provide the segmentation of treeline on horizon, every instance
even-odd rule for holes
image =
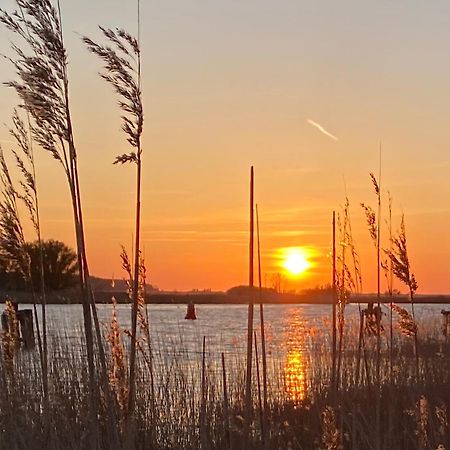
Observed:
[[[219,305],[248,304],[249,296],[252,290],[262,304],[283,305],[332,305],[334,300],[333,290],[329,288],[308,289],[294,293],[279,293],[271,288],[255,288],[251,289],[247,286],[237,286],[225,291],[195,290],[191,291],[160,291],[149,286],[146,291],[145,298],[145,304],[186,305],[192,303],[198,305]],[[92,284],[97,304],[130,304],[130,296],[126,281],[116,282],[112,289],[110,280],[92,277]],[[47,304],[59,305],[80,304],[80,288],[75,284],[71,284],[71,287],[47,292]],[[12,290],[0,285],[0,304],[12,299],[20,304],[27,305],[33,304],[33,299],[29,291]],[[450,295],[419,295],[416,299],[416,304],[450,304]],[[348,303],[362,304],[376,302],[378,298],[376,293],[350,295]],[[394,297],[396,303],[403,304],[410,304],[409,295],[397,293]],[[389,304],[392,300],[392,296],[388,293],[384,293],[380,299],[381,303]]]

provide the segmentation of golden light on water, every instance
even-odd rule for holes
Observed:
[[[279,261],[280,265],[289,275],[294,277],[302,275],[306,273],[312,266],[311,258],[312,254],[311,250],[304,247],[286,247],[278,250],[277,258]]]
[[[295,350],[288,353],[284,370],[286,390],[292,401],[300,401],[305,399],[307,390],[306,375],[306,365],[305,360],[302,354],[299,350]]]
[[[301,309],[297,308],[291,308],[286,317],[284,340],[284,345],[286,349],[286,353],[284,367],[283,371],[284,375],[284,383],[286,392],[292,401],[297,402],[304,400],[307,395],[308,361],[307,350],[305,345],[306,337],[305,321]]]

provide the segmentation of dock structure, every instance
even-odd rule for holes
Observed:
[[[34,331],[33,314],[31,309],[27,309],[19,310],[17,302],[11,302],[13,310],[12,314],[16,316],[13,319],[10,312],[4,311],[1,316],[1,323],[3,332],[13,332],[17,334],[17,339],[19,346],[25,350],[31,350],[35,348],[35,338]],[[14,320],[18,322],[15,326],[12,322]]]
[[[442,329],[444,337],[445,335],[446,342],[450,337],[450,310],[442,310],[441,313],[443,317],[443,324]]]

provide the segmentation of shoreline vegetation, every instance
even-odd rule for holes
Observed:
[[[279,450],[283,449],[340,450],[375,450],[374,442],[379,438],[381,450],[445,450],[450,443],[449,403],[450,345],[431,324],[421,322],[422,337],[419,370],[416,374],[414,350],[410,337],[396,332],[391,348],[386,332],[382,333],[380,360],[380,390],[375,390],[376,370],[376,333],[365,333],[363,353],[358,352],[358,325],[348,322],[343,334],[345,345],[342,349],[339,380],[336,391],[331,390],[330,380],[332,361],[327,338],[320,329],[312,330],[309,352],[300,343],[287,351],[286,358],[278,358],[273,344],[268,347],[267,362],[268,391],[265,409],[260,409],[259,374],[252,380],[252,416],[247,444],[242,445],[245,434],[245,408],[242,400],[245,387],[245,350],[229,349],[220,354],[214,346],[214,336],[203,337],[203,343],[191,347],[182,334],[171,343],[177,351],[172,353],[152,335],[153,351],[149,360],[145,352],[148,341],[140,340],[136,379],[137,383],[135,425],[131,446],[111,447],[111,431],[106,421],[106,403],[104,397],[99,407],[99,430],[97,446],[88,445],[86,431],[89,426],[89,384],[86,359],[83,355],[84,338],[81,334],[70,342],[62,329],[52,335],[49,344],[50,378],[50,401],[47,416],[49,427],[45,430],[43,414],[38,407],[41,403],[39,359],[37,352],[22,352],[16,355],[12,367],[3,358],[0,364],[0,374],[7,388],[0,393],[1,421],[4,432],[0,433],[0,449],[64,450],[102,450],[182,450]],[[117,429],[122,432],[126,419],[127,380],[125,370],[130,342],[113,309],[111,324],[106,333],[111,386],[114,390],[114,411],[117,416]],[[382,413],[380,419],[381,435],[377,436],[373,424],[376,419],[375,402],[378,396]],[[259,352],[254,359],[255,369],[262,362]],[[255,348],[259,348],[260,339],[255,339]],[[300,333],[298,339],[308,339]]]

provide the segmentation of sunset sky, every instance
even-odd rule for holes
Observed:
[[[351,205],[353,234],[361,255],[364,291],[375,290],[376,257],[360,203],[377,204],[368,173],[378,171],[380,141],[382,148],[382,187],[386,206],[388,189],[393,196],[395,229],[404,211],[412,266],[419,284],[419,293],[450,293],[450,2],[437,0],[430,3],[414,0],[393,2],[252,0],[171,0],[156,2],[142,0],[143,85],[145,117],[142,245],[145,251],[150,283],[164,289],[225,289],[248,281],[248,194],[250,165],[255,167],[255,190],[260,212],[263,276],[269,286],[272,274],[285,270],[277,265],[280,247],[305,247],[312,253],[312,267],[296,278],[284,275],[285,289],[304,289],[330,282],[331,217],[333,209],[339,211],[347,192]],[[79,35],[100,38],[96,25],[125,28],[136,33],[136,10],[134,2],[119,0],[61,0],[66,45],[68,49],[72,104],[80,168],[88,250],[93,275],[122,278],[119,255],[121,243],[131,248],[134,213],[134,166],[113,167],[114,156],[128,151],[113,90],[98,77],[99,61],[85,50]],[[47,154],[39,150],[37,171],[44,236],[75,244],[69,194],[61,166]],[[0,141],[5,153],[12,147],[6,127],[17,99],[11,90],[0,86]],[[10,36],[0,27],[0,54],[10,54]],[[0,59],[0,81],[15,77],[8,61]],[[2,0],[2,7],[11,9],[13,1]],[[28,239],[34,238],[26,225]]]

